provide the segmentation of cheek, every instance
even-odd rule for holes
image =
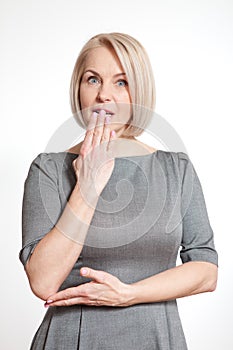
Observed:
[[[132,103],[132,100],[130,95],[128,91],[124,91],[124,92],[121,97],[121,101],[124,103],[128,104],[128,105]]]
[[[80,87],[80,91],[79,95],[81,108],[84,109],[92,105],[93,101],[94,95],[90,90],[81,85]]]
[[[119,101],[126,103],[131,103],[131,98],[129,92],[126,90],[125,90],[120,93],[122,94],[119,94]]]
[[[80,86],[79,98],[80,100],[81,109],[85,108],[87,103],[87,99],[86,97],[87,95],[85,93],[85,89]]]

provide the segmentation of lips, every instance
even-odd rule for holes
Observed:
[[[97,109],[93,109],[93,112],[96,112],[98,115],[102,109],[103,110],[105,111],[107,116],[112,116],[115,114],[111,111],[103,108],[99,108]]]

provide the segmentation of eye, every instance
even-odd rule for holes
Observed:
[[[118,80],[117,85],[121,87],[124,87],[128,85],[128,82],[126,80],[122,79],[120,80]]]
[[[90,84],[95,85],[99,82],[98,78],[94,76],[91,76],[87,79]]]

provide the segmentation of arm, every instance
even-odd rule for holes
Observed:
[[[66,289],[54,294],[49,297],[45,306],[68,306],[78,304],[101,306],[106,306],[123,307],[143,303],[152,303],[165,301],[201,293],[214,291],[216,287],[218,267],[212,263],[201,261],[195,261],[186,263],[167,270],[147,278],[131,284],[127,284],[122,282],[116,277],[104,271],[96,270],[86,267],[80,270],[81,275],[92,279],[93,281],[74,287]]]
[[[183,235],[182,236],[180,256],[183,264],[131,284],[124,284],[118,279],[107,272],[99,271],[88,268],[88,274],[84,276],[92,278],[95,282],[87,283],[84,285],[69,289],[51,296],[55,303],[50,305],[71,305],[74,303],[79,303],[99,305],[122,306],[126,306],[141,303],[156,302],[169,300],[200,293],[214,291],[216,287],[218,266],[218,255],[214,247],[213,232],[209,222],[204,197],[199,179],[193,167],[186,154],[180,152],[179,156],[181,173],[185,175],[182,178],[183,189],[182,196],[182,212],[184,215],[182,222]]]
[[[211,263],[199,261],[189,262],[175,267],[135,283],[131,284],[129,290],[130,290],[129,294],[130,304],[147,303],[165,301],[201,293],[214,291],[216,289],[217,281],[217,266]]]
[[[112,148],[112,142],[115,138],[115,133],[110,133],[109,122],[105,112],[98,117],[95,112],[90,119],[83,143],[80,149],[80,156],[75,159],[72,164],[76,175],[76,184],[70,197],[62,213],[58,188],[58,179],[57,168],[53,160],[47,155],[43,157],[37,157],[30,169],[25,185],[23,204],[23,247],[20,253],[20,258],[25,267],[31,288],[35,295],[44,300],[50,295],[56,292],[67,277],[81,253],[83,246],[99,197],[113,170],[114,162],[111,156]],[[99,145],[103,146],[95,148]]]
[[[136,303],[139,302],[160,301],[173,299],[200,293],[214,291],[216,287],[218,267],[218,255],[215,249],[212,229],[209,220],[201,184],[192,163],[186,153],[178,152],[179,167],[182,180],[181,210],[182,214],[182,236],[180,256],[183,264],[162,272],[156,275],[132,284],[132,296]]]
[[[90,206],[87,203],[83,198],[77,185],[76,185],[64,210],[58,222],[39,242],[30,258],[27,262],[25,268],[31,288],[35,295],[44,300],[46,300],[49,295],[55,293],[68,275],[80,255],[87,232],[94,213],[98,198],[93,201],[94,205]],[[77,233],[73,232],[74,226]],[[74,240],[69,238],[70,237],[74,238]]]

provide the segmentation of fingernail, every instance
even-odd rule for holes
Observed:
[[[100,115],[103,116],[106,114],[105,110],[100,110]]]
[[[98,115],[96,112],[93,112],[93,116],[95,119]]]
[[[116,135],[114,134],[116,134],[114,130],[112,130],[111,135],[114,136]]]
[[[82,269],[82,274],[85,275],[86,275],[88,271],[86,270],[88,269]]]
[[[53,302],[53,300],[49,299],[51,300],[47,300],[46,303],[48,304]]]
[[[110,117],[108,115],[105,119],[105,122],[108,123],[110,122]]]
[[[44,305],[45,308],[48,308],[49,306],[46,302]]]

